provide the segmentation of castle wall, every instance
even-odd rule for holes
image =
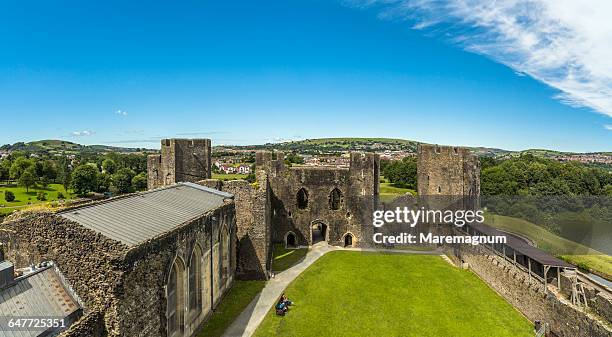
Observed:
[[[238,241],[237,250],[237,265],[236,276],[241,279],[267,279],[267,271],[269,267],[271,255],[270,247],[271,233],[270,223],[271,215],[271,208],[267,175],[265,171],[259,169],[256,173],[256,183],[252,184],[243,180],[225,181],[210,179],[198,182],[199,184],[233,194],[236,207],[237,237]]]
[[[471,254],[464,252],[462,258],[476,274],[495,290],[511,304],[520,311],[531,321],[539,320],[550,325],[550,329],[556,337],[612,337],[612,329],[600,320],[572,305],[570,301],[557,294],[550,292],[548,294],[543,291],[543,284],[533,278],[530,279],[527,273],[515,267],[504,259],[494,255],[484,255],[480,253]],[[556,287],[549,285],[549,290],[558,291]]]
[[[297,245],[312,245],[312,225],[320,223],[327,226],[326,237],[327,242],[333,245],[344,245],[344,235],[353,235],[353,245],[358,246],[362,239],[362,225],[371,213],[378,193],[379,167],[379,157],[374,154],[351,153],[350,168],[316,167],[295,166],[290,168],[284,165],[282,153],[278,153],[275,160],[270,152],[259,152],[257,156],[257,165],[267,171],[270,185],[272,204],[272,242],[284,242],[289,233],[295,234]],[[339,191],[340,200],[336,210],[332,205],[332,194],[334,190]],[[307,203],[303,206],[298,202],[300,190],[306,191]]]

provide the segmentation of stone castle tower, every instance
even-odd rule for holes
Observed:
[[[428,144],[420,144],[418,148],[418,160],[417,164],[418,184],[418,194],[421,196],[463,196],[478,197],[480,194],[480,163],[477,156],[473,155],[468,149],[460,147],[443,146]]]
[[[161,155],[149,155],[147,159],[148,182],[148,189],[153,189],[159,187],[173,184],[179,182],[197,182],[211,177],[211,139],[163,139],[161,142]]]

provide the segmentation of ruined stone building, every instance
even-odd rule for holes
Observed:
[[[257,181],[254,185],[244,181],[222,181],[214,179],[204,179],[197,182],[202,185],[232,194],[236,205],[238,246],[237,276],[244,279],[266,279],[270,264],[272,243],[283,243],[289,246],[307,246],[322,240],[334,245],[345,246],[359,246],[363,235],[364,222],[375,206],[379,190],[379,157],[375,154],[351,153],[349,167],[327,167],[285,166],[283,153],[263,151],[256,154],[256,171]],[[210,173],[210,159],[208,167],[200,167],[185,163],[178,163],[178,159],[186,157],[168,156],[167,144],[188,144],[193,153],[209,153],[210,140],[161,140],[162,154],[149,156],[148,165],[150,187],[172,185],[173,180],[159,179],[160,167],[166,168],[163,174],[172,177],[178,176],[177,167],[188,167],[193,168],[189,177],[204,176]]]
[[[364,222],[373,211],[379,192],[379,158],[377,154],[350,153],[350,164],[348,168],[299,166],[286,167],[282,153],[276,153],[276,159],[271,152],[259,152],[257,156],[257,166],[267,172],[270,189],[272,212],[272,241],[284,243],[289,246],[308,246],[320,241],[325,241],[331,245],[346,246],[358,246],[361,240]]]
[[[3,224],[0,233],[0,240],[7,249],[5,256],[19,268],[49,260],[63,275],[56,284],[72,291],[79,298],[77,320],[63,332],[61,336],[125,336],[133,337],[170,336],[192,336],[210,314],[234,280],[236,261],[236,214],[232,195],[191,183],[180,183],[150,191],[123,196],[54,213],[39,214]],[[0,305],[0,315],[15,314],[9,305],[28,294],[28,288],[21,285],[33,282],[35,276],[25,275],[2,286],[3,301]],[[41,292],[39,302],[48,301],[47,297],[54,295]],[[46,270],[36,277],[41,277],[54,270]],[[35,312],[24,312],[25,316],[37,315]],[[43,317],[53,312],[38,312]],[[50,302],[49,308],[56,307]]]

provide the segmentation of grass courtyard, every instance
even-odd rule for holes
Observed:
[[[472,337],[485,336],[508,337],[533,336],[533,328],[529,321],[471,272],[453,267],[438,256],[424,255],[389,254],[336,251],[323,256],[292,282],[286,290],[287,296],[296,303],[285,317],[276,316],[272,308],[254,336],[339,336]]]

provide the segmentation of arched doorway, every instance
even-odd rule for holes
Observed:
[[[353,235],[349,233],[346,233],[344,237],[344,247],[352,247],[353,245]]]
[[[315,244],[322,241],[327,241],[328,235],[328,226],[324,223],[321,221],[313,221],[311,224],[311,238],[312,244]]]
[[[285,237],[285,244],[286,248],[295,248],[296,246],[296,237],[294,233],[292,232],[288,232]]]

